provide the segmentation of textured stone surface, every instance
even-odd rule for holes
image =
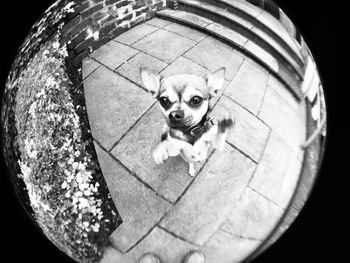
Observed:
[[[205,27],[206,26],[212,23],[213,23],[213,21],[192,13],[179,10],[163,10],[157,13],[159,14],[174,17],[175,17],[183,21],[190,21],[191,23],[192,24]]]
[[[264,240],[271,232],[285,211],[269,200],[250,188],[247,188],[240,200],[227,219],[220,228],[223,231],[239,237],[258,240]]]
[[[259,65],[251,61],[244,61],[234,78],[227,89],[226,89],[224,94],[230,97],[236,101],[251,112],[256,115],[258,112],[263,101],[264,96],[267,85],[269,74],[266,70],[262,69]]]
[[[190,60],[182,56],[178,58],[171,64],[165,69],[163,70],[161,74],[165,77],[166,77],[177,74],[192,74],[200,76],[202,76],[208,73],[210,71],[209,70],[202,66],[198,64],[193,62]]]
[[[243,46],[248,40],[247,38],[237,32],[226,27],[222,25],[217,23],[215,23],[208,25],[206,28],[224,37],[229,39],[235,43],[239,46]]]
[[[183,256],[192,250],[197,248],[196,247],[184,241],[177,238],[158,227],[155,227],[149,234],[145,239],[141,241],[137,248],[133,250],[129,253],[125,255],[122,262],[129,263],[133,263],[138,262],[138,260],[144,253],[151,252],[155,253],[160,256],[161,262],[172,263],[178,263],[182,261]]]
[[[244,48],[246,49],[255,56],[266,64],[267,64],[269,68],[273,71],[277,73],[279,72],[279,64],[277,60],[269,53],[267,52],[259,46],[254,43],[253,41],[249,40],[244,44]]]
[[[252,28],[254,25],[250,20],[242,18],[243,17],[239,16],[232,12],[230,12],[225,9],[209,4],[200,1],[192,0],[187,0],[187,2],[194,6],[199,7],[204,10],[208,12],[208,11],[214,14],[220,14],[220,16],[225,18],[236,23],[238,23],[242,26],[248,29]]]
[[[225,112],[229,113],[234,117],[235,121],[234,127],[228,131],[227,136],[227,141],[229,142],[252,158],[254,161],[258,162],[264,150],[265,145],[269,135],[269,128],[263,123],[253,115],[233,101],[227,97],[223,96],[219,101],[213,112],[213,116],[220,116]]]
[[[159,29],[159,28],[144,23],[133,28],[133,29],[126,32],[120,35],[113,40],[129,45],[130,45],[141,39],[146,36]]]
[[[113,70],[115,69],[127,60],[133,56],[138,53],[138,51],[130,47],[120,43],[113,41],[108,42],[108,43],[101,47],[91,54],[92,57]]]
[[[229,146],[225,144],[225,151],[214,153],[191,187],[161,222],[161,226],[169,230],[179,236],[195,244],[202,245],[206,242],[219,227],[226,217],[235,206],[239,198],[247,184],[255,168],[255,164],[247,158]],[[226,160],[233,160],[229,162]]]
[[[88,111],[92,134],[104,149],[111,150],[109,154],[99,148],[98,155],[101,166],[108,170],[106,177],[118,210],[124,222],[111,236],[114,246],[126,254],[110,249],[106,252],[102,263],[118,262],[133,263],[145,252],[157,252],[165,263],[178,263],[190,249],[199,248],[203,251],[208,262],[237,263],[253,252],[276,224],[282,212],[295,190],[295,185],[298,179],[303,155],[295,138],[301,139],[305,123],[305,105],[298,103],[278,80],[268,74],[265,69],[234,49],[214,38],[198,39],[186,33],[192,31],[164,20],[153,19],[144,24],[146,28],[153,23],[158,27],[168,27],[146,34],[144,38],[130,45],[113,42],[124,47],[118,50],[112,43],[102,51],[96,61],[83,65],[83,74],[89,75],[84,83]],[[225,65],[226,69],[225,87],[211,103],[217,102],[212,115],[219,117],[228,112],[234,116],[236,123],[232,130],[228,130],[227,143],[223,152],[215,151],[206,163],[196,164],[196,177],[188,176],[188,164],[179,157],[172,157],[156,168],[151,154],[160,140],[163,118],[154,98],[139,87],[142,83],[139,77],[140,66],[146,66],[166,77],[174,74],[185,73],[203,75]],[[131,28],[124,40],[131,43],[142,35],[136,26],[135,37]],[[98,65],[106,62],[117,66],[116,73]],[[258,50],[257,54],[272,63],[277,63],[273,58]],[[198,23],[210,24],[204,19],[197,19]],[[137,48],[139,53],[129,52]],[[242,71],[237,72],[240,66]]]
[[[282,23],[269,13],[265,11],[263,11],[256,17],[260,21],[273,31],[291,48],[295,54],[301,58],[300,48],[297,43],[291,36],[288,32],[284,25]]]
[[[256,6],[247,1],[243,0],[234,0],[236,1],[228,0],[221,0],[224,2],[254,17],[258,16],[262,11],[262,9],[258,6]]]
[[[197,30],[185,26],[178,24],[174,23],[167,26],[163,28],[165,29],[175,33],[179,34],[192,40],[198,42],[205,38],[207,35]]]
[[[147,24],[160,28],[162,28],[172,23],[170,21],[158,18],[153,18],[150,20],[146,21]]]
[[[95,70],[99,67],[100,67],[100,64],[92,59],[91,58],[87,58],[83,60],[82,69],[82,75],[84,80],[87,77]]]
[[[206,257],[206,262],[234,263],[238,262],[242,262],[242,260],[248,256],[261,244],[261,240],[244,239],[223,231],[218,230],[210,239],[205,245],[202,249]]]
[[[124,76],[129,79],[141,86],[143,86],[142,79],[141,81],[140,74],[140,68],[143,67],[148,67],[155,72],[159,72],[163,70],[167,65],[168,64],[164,62],[147,54],[141,52],[132,58],[126,63],[119,67],[116,71]]]
[[[301,159],[303,154],[300,145],[305,141],[306,135],[306,121],[305,104],[302,102],[299,104],[290,93],[287,92],[282,84],[272,77],[268,84],[268,87],[266,91],[264,101],[258,116],[266,123],[277,133],[278,133],[285,142],[298,154],[298,158]]]
[[[170,63],[174,61],[177,57],[181,55],[192,47],[196,42],[187,38],[181,36],[177,34],[170,32],[166,30],[159,30],[137,42],[132,46],[154,56],[165,62]]]
[[[99,141],[108,151],[112,146],[149,107],[154,103],[153,98],[140,88],[128,81],[122,77],[117,75],[105,67],[101,67],[84,81],[84,88],[88,115],[92,133],[95,139]]]
[[[112,154],[122,161],[129,169],[135,173],[161,195],[173,202],[179,197],[193,178],[188,175],[188,164],[179,156],[175,157],[171,157],[163,164],[157,167],[152,157],[152,153],[160,141],[162,131],[163,117],[157,103],[143,118],[121,141],[112,151]],[[195,166],[197,173],[202,164],[202,163],[197,163]]]
[[[295,189],[298,180],[301,167],[301,163],[298,159],[293,151],[291,151],[287,144],[282,141],[279,136],[272,132],[266,146],[265,152],[250,184],[251,187],[271,200],[276,203],[282,208],[286,208],[291,197]]]
[[[235,50],[229,46],[211,37],[208,37],[186,53],[183,56],[207,68],[212,71],[216,70],[222,67],[226,67],[226,79],[231,81],[234,76],[243,60],[243,56]]]
[[[121,166],[116,162],[103,150],[95,144],[95,148],[97,153],[102,171],[113,199],[123,221],[121,225],[112,233],[111,237],[112,245],[119,250],[124,252],[132,246],[148,232],[149,232],[165,213],[170,208],[170,204],[157,195],[136,179]]]

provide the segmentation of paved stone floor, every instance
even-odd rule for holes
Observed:
[[[157,18],[137,26],[107,43],[83,61],[84,86],[88,115],[98,157],[105,178],[123,222],[110,237],[114,248],[107,251],[102,262],[113,262],[134,263],[142,253],[152,251],[158,253],[165,263],[179,263],[184,254],[194,248],[200,248],[205,254],[208,262],[237,262],[252,252],[270,233],[284,212],[295,189],[299,176],[303,155],[300,145],[305,139],[306,129],[305,105],[297,102],[283,85],[272,75],[253,61],[236,50],[214,38],[189,28]],[[196,164],[196,176],[192,178],[187,174],[187,164],[179,157],[168,159],[164,165],[156,167],[151,156],[152,151],[159,142],[163,120],[155,100],[143,89],[139,74],[140,66],[147,66],[165,76],[183,72],[201,75],[225,66],[226,78],[224,89],[213,101],[215,105],[213,112],[214,117],[226,110],[235,116],[236,123],[229,135],[223,152],[213,151],[205,162]]]

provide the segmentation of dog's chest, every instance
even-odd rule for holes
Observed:
[[[208,150],[210,144],[214,138],[217,131],[217,126],[210,127],[211,128],[192,144],[179,138],[169,137],[170,141],[169,154],[171,156],[175,156],[180,154],[186,161],[191,162],[197,162],[205,160],[207,158]]]

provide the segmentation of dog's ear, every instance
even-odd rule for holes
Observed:
[[[205,81],[206,79],[207,86],[211,95],[212,96],[216,96],[219,90],[223,87],[225,76],[225,67],[223,67],[210,74],[204,76]]]
[[[160,83],[161,77],[148,68],[144,67],[141,67],[140,70],[140,75],[144,85],[145,89],[146,89],[151,93],[153,97],[157,97],[160,87]]]

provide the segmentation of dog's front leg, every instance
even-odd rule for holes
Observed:
[[[168,149],[168,145],[167,141],[164,141],[159,144],[158,145],[153,152],[153,158],[157,166],[161,164],[166,160],[167,160],[169,156]]]
[[[213,147],[218,150],[221,151],[224,149],[225,142],[226,138],[226,132],[218,132],[213,142]]]
[[[195,175],[195,171],[194,164],[193,163],[189,163],[189,171],[188,171],[190,176],[193,177]]]
[[[218,121],[218,128],[216,136],[213,142],[213,147],[219,150],[220,151],[222,151],[224,148],[226,137],[227,129],[233,127],[234,123],[234,118],[231,116],[228,115],[223,118],[223,119]]]

